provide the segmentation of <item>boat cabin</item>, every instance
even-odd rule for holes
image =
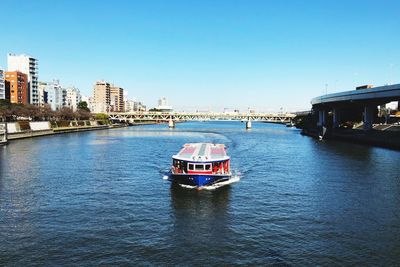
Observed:
[[[226,153],[226,147],[222,144],[200,143],[195,144],[185,144],[181,151],[176,155],[173,156],[173,161],[172,172],[175,174],[208,174],[217,175],[219,174],[223,175],[230,174],[230,157]]]

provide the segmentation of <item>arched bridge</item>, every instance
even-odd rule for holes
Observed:
[[[295,116],[297,115],[289,113],[278,113],[274,114],[258,113],[216,113],[210,112],[202,113],[196,112],[192,113],[188,112],[130,112],[126,113],[114,112],[109,112],[109,119],[115,122],[127,122],[132,123],[137,122],[150,121],[169,122],[171,128],[173,127],[175,122],[186,121],[246,121],[247,125],[251,127],[251,121],[255,122],[286,123],[290,123]]]

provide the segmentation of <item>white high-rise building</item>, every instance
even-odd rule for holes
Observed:
[[[0,99],[5,99],[5,82],[4,71],[0,66]]]
[[[161,106],[167,106],[168,105],[168,101],[167,101],[166,97],[163,97],[158,100],[158,104],[159,108]]]
[[[164,97],[163,97],[158,100],[158,107],[156,109],[160,111],[169,112],[173,110],[173,107],[168,105],[168,102],[166,98]]]
[[[46,90],[47,84],[48,83],[43,82],[39,82],[38,89],[38,102],[39,106],[43,107],[44,105],[48,103],[48,95]]]
[[[124,105],[125,107],[125,112],[134,112],[135,100],[126,100]]]
[[[47,93],[47,97],[48,101],[47,102],[50,106],[52,110],[59,110],[67,105],[67,100],[66,102],[67,96],[67,91],[60,85],[58,80],[53,80],[53,82],[51,83],[47,83],[46,89],[45,90]]]
[[[28,75],[28,83],[29,103],[36,105],[40,104],[39,103],[38,86],[38,60],[32,57],[23,54],[19,55],[9,53],[7,56],[8,67],[8,71],[19,71]]]
[[[82,95],[81,97],[81,101],[84,102],[88,103],[87,104],[87,108],[88,107],[90,111],[94,111],[95,107],[93,99],[93,97]]]
[[[74,87],[70,87],[66,89],[66,105],[74,111],[78,110],[77,109],[78,103],[81,102],[81,95],[79,89]]]
[[[127,100],[124,102],[125,112],[147,111],[146,110],[146,106],[141,103],[140,101],[134,100]]]

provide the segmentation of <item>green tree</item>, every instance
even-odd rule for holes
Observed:
[[[90,108],[89,110],[88,105],[86,101],[82,101],[78,103],[77,108],[78,110],[82,110],[88,112],[90,112]]]
[[[98,120],[108,120],[108,115],[103,113],[97,113],[99,114],[95,114],[95,119]]]

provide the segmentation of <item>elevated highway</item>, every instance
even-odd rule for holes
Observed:
[[[339,105],[345,105],[357,102],[360,103],[373,103],[379,105],[387,103],[392,101],[396,101],[400,100],[400,84],[396,84],[394,85],[390,85],[370,88],[348,91],[343,92],[324,95],[314,98],[310,101],[313,106],[322,105],[334,106]]]
[[[332,112],[333,116],[333,128],[337,128],[342,121],[341,115],[345,112],[361,113],[359,114],[362,119],[364,130],[371,130],[374,118],[376,117],[377,106],[385,104],[394,101],[400,101],[400,84],[391,85],[368,88],[361,88],[357,90],[348,91],[332,94],[328,94],[313,98],[311,102],[314,111],[318,112],[318,126],[326,126],[327,122],[328,112]]]

